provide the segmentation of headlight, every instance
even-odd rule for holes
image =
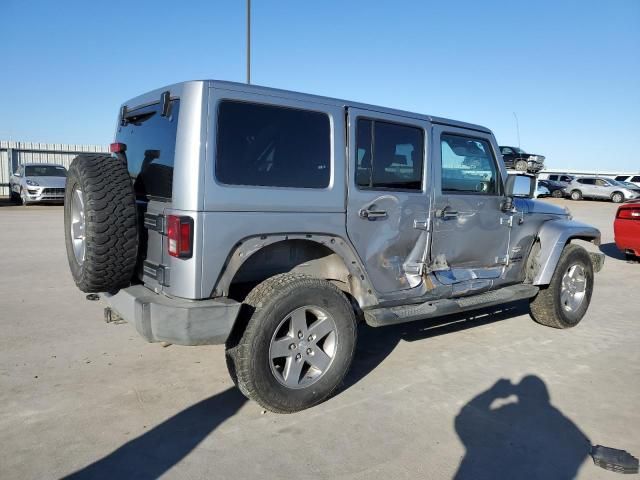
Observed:
[[[32,186],[39,186],[39,184],[35,181],[28,179],[26,181],[27,185]]]

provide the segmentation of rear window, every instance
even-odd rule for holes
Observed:
[[[325,188],[329,186],[330,178],[330,128],[329,117],[325,114],[311,111],[234,101],[221,101],[218,111],[217,150],[215,171],[217,179],[224,184],[235,185],[310,188]]]
[[[177,127],[179,112],[179,100],[175,99],[171,101],[170,109],[166,117],[161,116],[161,107],[159,103],[128,111],[126,117],[126,125],[119,126],[116,136],[116,141],[126,145],[125,155],[129,172],[133,183],[135,194],[138,199],[171,199]]]
[[[62,166],[50,165],[26,165],[25,168],[25,176],[33,177],[34,176],[66,177],[67,173],[66,169]]]

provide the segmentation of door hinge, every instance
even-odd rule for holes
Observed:
[[[144,216],[144,225],[148,230],[152,230],[160,233],[161,234],[165,234],[166,230],[166,221],[165,216],[161,214],[145,213]]]
[[[513,226],[513,216],[508,216],[510,217],[501,217],[500,220],[500,225],[511,227]]]
[[[170,270],[168,266],[162,265],[158,265],[146,260],[145,260],[143,264],[143,273],[144,275],[156,280],[160,285],[165,286],[170,286]]]
[[[413,225],[414,229],[429,231],[429,225],[430,221],[428,220],[414,220]]]

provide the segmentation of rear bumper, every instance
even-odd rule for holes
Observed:
[[[194,301],[172,298],[154,292],[141,285],[133,285],[114,294],[104,294],[105,301],[125,320],[133,324],[140,335],[150,342],[164,341],[181,345],[224,344],[238,316],[241,303],[225,298]]]

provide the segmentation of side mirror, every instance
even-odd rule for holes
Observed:
[[[536,182],[536,178],[528,175],[508,175],[506,183],[506,193],[508,197],[533,198],[535,194]]]

